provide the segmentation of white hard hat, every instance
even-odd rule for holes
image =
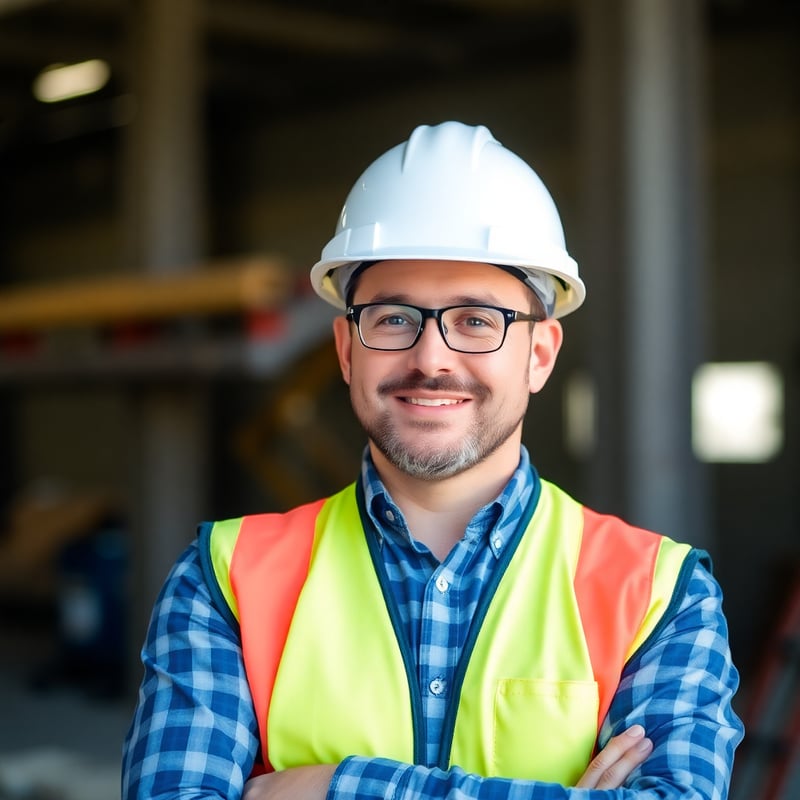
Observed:
[[[471,127],[458,122],[446,122],[438,125],[417,127],[407,141],[383,154],[367,168],[352,188],[341,212],[333,239],[323,248],[320,261],[311,269],[311,284],[323,300],[344,309],[349,279],[361,263],[385,260],[410,259],[483,262],[518,269],[544,302],[551,316],[561,317],[579,307],[585,296],[585,287],[578,274],[577,262],[567,254],[562,225],[553,199],[537,174],[520,158],[500,144],[485,126]]]

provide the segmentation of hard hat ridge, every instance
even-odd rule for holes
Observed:
[[[421,125],[414,129],[408,139],[403,145],[402,168],[403,172],[408,163],[412,163],[418,150],[430,145],[432,149],[437,149],[444,153],[457,147],[463,147],[464,151],[471,153],[466,160],[468,169],[475,169],[484,146],[489,143],[497,143],[489,129],[482,125],[471,127],[458,123],[445,123],[435,126]]]
[[[580,306],[586,293],[575,262],[566,251],[563,230],[556,206],[538,175],[519,157],[501,145],[485,126],[469,126],[455,121],[416,127],[407,141],[393,147],[367,167],[348,194],[333,237],[323,250],[320,261],[311,269],[311,282],[318,295],[342,309],[352,273],[364,262],[403,259],[481,262],[518,268],[553,316],[560,317]]]

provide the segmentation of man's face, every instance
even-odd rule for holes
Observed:
[[[353,409],[371,442],[390,464],[409,476],[426,479],[441,479],[455,475],[491,458],[518,457],[522,423],[530,395],[542,387],[552,369],[561,340],[561,327],[554,319],[536,324],[532,333],[529,322],[517,322],[509,326],[504,345],[496,352],[479,354],[461,353],[448,348],[434,319],[427,319],[419,339],[412,348],[402,351],[375,351],[362,346],[354,325],[339,317],[335,324],[337,348],[345,381],[349,384]],[[361,274],[352,303],[357,304],[377,302],[405,303],[431,309],[455,305],[486,304],[530,313],[532,297],[529,289],[520,280],[491,265],[462,262],[420,261],[386,261],[374,265]]]

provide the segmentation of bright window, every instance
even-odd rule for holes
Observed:
[[[783,447],[784,431],[784,404],[782,375],[774,365],[764,362],[742,362],[738,363],[709,363],[699,368],[694,376],[692,394],[692,435],[694,452],[699,459],[708,462],[765,462],[775,457]]]

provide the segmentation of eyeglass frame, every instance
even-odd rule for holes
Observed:
[[[381,352],[400,352],[412,349],[420,339],[427,319],[434,319],[443,341],[451,351],[473,355],[482,355],[496,352],[501,349],[506,339],[509,326],[517,321],[540,322],[547,317],[488,304],[475,303],[465,304],[457,304],[436,309],[422,307],[406,303],[394,303],[385,301],[350,305],[346,309],[346,319],[355,325],[361,344],[368,349]],[[444,330],[442,315],[448,311],[461,308],[486,309],[501,312],[504,322],[504,328],[499,344],[490,350],[463,350],[451,345]],[[361,314],[367,308],[377,306],[395,307],[412,309],[422,314],[417,331],[411,343],[404,347],[390,348],[373,347],[365,342],[360,325]]]

